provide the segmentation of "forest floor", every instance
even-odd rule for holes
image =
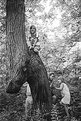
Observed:
[[[16,95],[12,95],[8,94],[2,89],[0,89],[0,121],[26,121],[25,118],[25,110],[24,106],[26,97],[25,93],[25,89],[21,89],[23,90],[21,91]]]
[[[27,90],[24,88],[23,87],[19,93],[15,95],[11,95],[6,93],[5,90],[1,89],[0,90],[0,121],[27,121],[25,115],[25,107],[24,106],[26,97],[25,93],[27,93],[25,91]],[[79,121],[81,120],[76,120],[75,118],[71,118],[71,120],[69,121]],[[42,121],[48,121],[45,119],[46,120],[43,119],[39,120]],[[56,119],[57,120],[52,119],[54,120],[52,121],[61,121]],[[54,111],[56,111],[56,108],[54,108]],[[40,121],[38,120],[36,119],[36,121]],[[65,121],[67,120],[62,120]]]

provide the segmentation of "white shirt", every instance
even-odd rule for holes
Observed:
[[[65,104],[69,104],[70,102],[70,92],[68,87],[65,83],[61,83],[60,88],[61,90],[62,88],[61,93],[62,97],[63,95],[62,102]]]
[[[60,88],[62,89],[61,92],[61,93],[65,95],[65,94],[69,94],[70,93],[69,90],[68,86],[64,83],[61,83]]]

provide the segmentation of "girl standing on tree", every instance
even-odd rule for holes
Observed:
[[[60,104],[62,104],[64,106],[67,116],[68,119],[69,117],[68,105],[70,104],[70,97],[71,99],[70,94],[69,87],[63,82],[61,81],[63,80],[58,80],[58,82],[60,86],[59,88],[55,87],[57,89],[61,91],[62,98],[60,102]]]

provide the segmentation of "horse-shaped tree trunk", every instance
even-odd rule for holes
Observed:
[[[38,53],[35,53],[34,50],[30,50],[30,52],[26,43],[25,30],[25,11],[24,0],[7,0],[6,3],[6,26],[7,44],[7,49],[8,55],[10,62],[10,81],[6,91],[8,93],[15,94],[13,93],[18,93],[21,88],[22,85],[26,82],[28,82],[30,86],[33,99],[35,105],[38,104],[39,104],[41,107],[43,103],[47,104],[47,107],[51,102],[51,98],[49,84],[47,73],[43,63],[40,57],[39,57]]]
[[[30,50],[29,54],[30,56],[30,58],[29,63],[27,60],[24,65],[22,65],[18,68],[16,73],[13,78],[13,80],[12,78],[7,88],[7,93],[12,93],[10,94],[17,93],[18,93],[21,88],[21,87],[23,84],[24,83],[27,81],[29,83],[31,90],[32,95],[34,102],[35,106],[37,104],[39,104],[41,107],[43,103],[51,106],[50,103],[51,105],[51,95],[50,90],[48,77],[47,72],[43,63],[39,55],[37,55],[39,54],[33,51],[35,50]]]

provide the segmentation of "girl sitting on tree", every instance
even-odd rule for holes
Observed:
[[[30,25],[30,32],[31,36],[29,37],[30,45],[30,49],[36,47],[34,46],[38,43],[36,42],[39,42],[39,40],[37,36],[36,35],[36,28],[33,24],[31,27]]]

